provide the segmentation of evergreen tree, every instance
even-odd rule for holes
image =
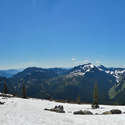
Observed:
[[[27,98],[26,93],[26,88],[24,84],[23,83],[22,92],[22,96],[23,98]]]
[[[93,101],[92,108],[97,109],[95,108],[99,108],[98,101],[98,89],[97,82],[94,86],[93,95]]]
[[[79,105],[81,103],[80,96],[78,96],[76,100],[76,101]]]
[[[4,81],[4,86],[3,93],[6,94],[8,93],[8,90],[7,85]]]

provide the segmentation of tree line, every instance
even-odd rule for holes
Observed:
[[[27,98],[27,93],[26,95],[27,91],[26,93],[26,87],[24,83],[23,82],[22,89],[22,98]],[[5,94],[8,94],[9,93],[7,84],[5,83],[7,82],[3,82],[3,91],[1,91]]]
[[[92,108],[94,109],[99,108],[98,95],[98,87],[97,82],[94,86],[93,91],[93,95],[92,99],[93,97]],[[27,92],[26,87],[23,81],[22,84],[22,98],[25,98],[26,100],[27,96]],[[3,88],[3,92],[4,94],[8,94],[8,88],[6,82],[4,82]],[[81,103],[80,98],[80,96],[78,96],[76,101],[79,105]]]

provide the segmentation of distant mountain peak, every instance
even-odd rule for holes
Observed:
[[[92,70],[94,68],[96,68],[96,66],[91,63],[86,63],[88,64],[79,65],[73,68],[70,73],[69,75],[70,77],[77,76],[83,76],[88,72]]]

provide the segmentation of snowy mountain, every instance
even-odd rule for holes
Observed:
[[[71,69],[60,69],[56,68],[52,69],[45,69],[33,67],[25,69],[23,72],[18,73],[8,80],[8,85],[10,92],[10,93],[14,93],[20,96],[21,96],[22,92],[22,86],[24,82],[27,88],[27,94],[29,97],[42,98],[50,98],[62,100],[76,101],[77,97],[79,96],[81,97],[81,101],[90,103],[92,101],[93,87],[96,82],[98,82],[98,86],[100,91],[100,102],[103,103],[112,103],[110,102],[109,101],[108,92],[111,87],[116,83],[116,81],[115,77],[103,71],[101,71],[95,66],[90,63],[88,64],[80,65],[75,67]],[[0,91],[2,91],[2,86],[0,86]]]
[[[125,106],[116,106],[102,105],[101,104],[99,109],[91,109],[91,105],[85,104],[82,105],[65,103],[59,103],[54,101],[50,101],[37,99],[29,99],[15,98],[17,97],[11,98],[0,97],[0,101],[5,102],[5,104],[4,105],[0,105],[0,125],[124,125],[125,114],[109,115],[101,115],[103,112],[108,111],[114,109],[118,109],[122,111],[123,112],[125,112]],[[66,113],[58,113],[46,111],[43,109],[48,108],[52,108],[57,105],[63,105],[64,109]],[[94,115],[74,115],[73,113],[74,111],[78,111],[80,110],[86,110],[91,111]],[[98,113],[98,115],[96,115],[94,114]]]
[[[102,66],[104,65],[96,66],[91,63],[87,63],[89,64],[80,65],[73,68],[69,75],[70,76],[72,77],[77,76],[83,76],[88,72],[92,72],[95,68],[101,71],[107,72],[106,73],[111,75],[116,78],[116,82],[118,83],[119,82],[121,77],[125,72],[125,68],[109,68]]]
[[[97,67],[90,63],[87,64],[81,65],[75,67],[71,70],[69,75],[71,76],[71,77],[80,75],[83,76],[88,72],[89,72],[93,69]]]
[[[0,78],[0,91],[3,91],[3,85],[4,81],[6,81],[9,91],[9,93],[13,93],[19,96],[23,95],[22,94],[22,88],[23,84],[25,84],[27,89],[27,95],[30,97],[46,99],[52,98],[54,99],[63,100],[76,101],[77,97],[80,96],[82,102],[84,102],[91,103],[92,101],[93,87],[95,83],[98,83],[99,93],[100,94],[99,99],[100,103],[107,104],[111,104],[115,102],[114,100],[119,94],[119,99],[120,97],[120,93],[121,89],[123,94],[124,92],[124,83],[123,79],[125,75],[125,69],[123,68],[108,68],[101,65],[102,66],[96,66],[90,63],[86,64],[85,64],[74,67],[69,69],[59,68],[49,68],[47,69],[43,68],[31,67],[27,68],[23,71],[18,73],[12,77],[6,79]],[[124,103],[124,101],[118,101],[116,102],[120,102],[120,104]],[[122,98],[124,97],[123,95]]]

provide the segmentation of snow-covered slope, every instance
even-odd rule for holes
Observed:
[[[92,113],[97,113],[101,114],[102,112],[111,110],[112,109],[119,109],[123,111],[121,112],[125,112],[125,106],[106,106],[102,105],[101,104],[100,109],[92,110],[90,105],[82,105],[63,103],[58,103],[53,101],[51,102],[46,100],[30,99],[13,98],[3,99],[0,96],[0,101],[2,101],[7,102],[3,105],[0,105],[0,125],[124,125],[125,114],[117,115],[87,115],[83,116],[77,115],[77,116],[72,113],[73,111],[84,110],[88,110],[94,112]],[[52,108],[56,105],[63,105],[66,112],[67,113],[62,114],[53,112],[45,111],[44,108]]]

